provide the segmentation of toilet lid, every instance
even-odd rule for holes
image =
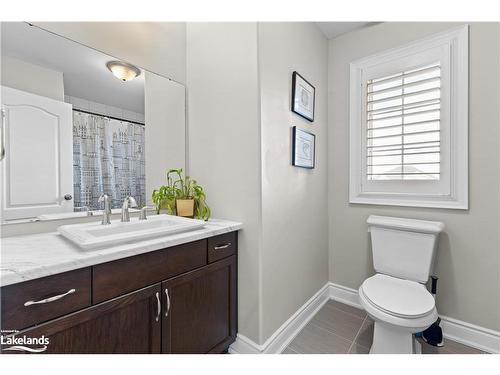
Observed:
[[[367,279],[366,279],[362,286],[363,293],[370,302],[382,310],[390,314],[402,317],[413,318],[424,316],[431,312],[435,306],[435,302],[433,297],[422,284],[413,281],[405,280],[381,274],[377,274]]]

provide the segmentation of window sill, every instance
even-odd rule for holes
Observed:
[[[404,198],[400,196],[396,196],[375,194],[365,194],[349,198],[349,204],[361,204],[374,205],[395,206],[412,207],[429,208],[453,209],[464,210],[468,210],[468,203],[467,199],[459,200],[441,197],[436,197],[433,199],[429,197],[418,197]]]

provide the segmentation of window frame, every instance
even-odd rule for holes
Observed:
[[[349,203],[460,209],[468,209],[468,85],[469,79],[468,24],[420,40],[415,42],[354,61],[350,65],[350,168]],[[439,181],[411,180],[368,180],[366,173],[367,164],[366,151],[366,81],[381,75],[390,74],[429,62],[438,58],[442,67],[441,76],[441,112],[440,129],[441,133],[440,168],[441,173]]]

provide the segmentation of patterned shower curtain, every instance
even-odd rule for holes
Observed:
[[[140,207],[145,204],[145,162],[144,149],[145,127],[141,125],[109,118],[102,116],[73,111],[73,157],[74,179],[74,200],[75,210],[79,210],[85,206],[92,210],[101,209],[103,204],[97,202],[101,194],[108,194],[112,203],[112,208],[121,208],[124,199],[128,196],[134,197]]]

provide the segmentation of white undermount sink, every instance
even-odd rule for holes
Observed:
[[[131,218],[129,222],[113,221],[107,225],[102,225],[100,221],[90,223],[66,225],[61,226],[57,228],[58,232],[79,246],[84,249],[91,249],[99,247],[117,245],[122,243],[138,241],[155,237],[193,230],[203,227],[206,223],[205,221],[162,214],[162,215],[149,216],[146,220],[138,220],[138,218]]]

